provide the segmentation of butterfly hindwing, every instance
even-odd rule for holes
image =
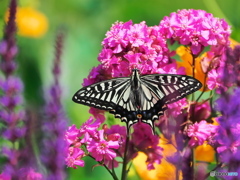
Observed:
[[[158,75],[152,74],[154,75],[149,75],[141,76],[140,78],[140,82],[144,85],[146,90],[144,91],[145,95],[146,96],[145,101],[151,101],[149,102],[144,102],[145,105],[145,103],[149,103],[153,104],[149,107],[150,106],[143,106],[143,110],[142,113],[148,115],[142,117],[142,122],[149,124],[153,129],[154,123],[154,121],[158,119],[164,112],[167,109],[166,104],[172,103],[177,101],[196,91],[201,88],[201,83],[197,80],[189,76],[181,75],[167,75],[169,74],[162,75],[156,74]]]

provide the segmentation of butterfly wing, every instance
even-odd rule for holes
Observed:
[[[113,110],[115,107],[117,105],[127,89],[129,85],[129,78],[115,78],[117,79],[113,79],[104,81],[88,86],[84,87],[75,93],[72,99],[74,102],[92,107],[93,107],[104,110]]]
[[[161,75],[148,75],[142,76],[137,80],[140,85],[138,90],[135,92],[132,91],[130,78],[119,78],[103,81],[83,88],[76,92],[72,99],[74,102],[104,110],[108,110],[118,118],[122,121],[126,122],[128,129],[135,123],[140,119],[145,123],[149,124],[153,130],[154,126],[154,121],[158,119],[164,112],[167,109],[165,104],[173,103],[179,100],[196,91],[201,88],[201,83],[197,80],[193,78],[188,76],[178,75]],[[141,102],[140,108],[132,98],[138,96]]]
[[[166,104],[172,103],[177,101],[198,90],[202,87],[202,85],[199,81],[192,77],[183,75],[172,75],[170,74],[162,75],[156,74],[158,75],[149,75],[141,76],[140,79],[142,90],[143,88],[142,96],[144,96],[144,100],[142,108],[142,122],[149,124],[153,129],[154,124],[154,120],[157,120],[159,116],[163,115],[163,112],[167,109]]]
[[[130,83],[130,78],[115,78],[117,79],[113,79],[104,81],[88,86],[84,87],[75,93],[72,99],[74,102],[92,107],[99,108],[97,109],[107,110],[111,113],[115,115],[116,118],[120,118],[122,122],[123,121],[126,122],[128,130],[130,126],[138,121],[137,117],[136,108],[133,104],[130,99],[131,90]]]

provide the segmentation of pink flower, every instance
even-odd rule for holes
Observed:
[[[79,134],[80,132],[80,138],[83,134],[84,136],[89,135],[91,137],[98,138],[97,131],[97,130],[100,126],[101,122],[98,120],[94,121],[94,119],[95,118],[91,117],[80,127]]]
[[[204,120],[202,120],[202,121],[194,123],[194,124],[189,126],[187,131],[187,135],[191,138],[189,142],[190,147],[191,146],[202,145],[210,136],[216,132],[217,126],[211,125],[213,124],[209,124]]]
[[[118,140],[114,141],[110,140],[111,141],[106,141],[104,138],[104,130],[100,130],[99,132],[98,130],[99,135],[99,139],[98,140],[92,139],[92,141],[87,145],[87,149],[96,160],[97,161],[105,161],[112,160],[117,156],[115,152],[111,149],[117,149],[119,148],[119,144]]]
[[[184,98],[178,101],[167,105],[168,109],[167,112],[171,114],[172,115],[174,116],[172,117],[176,117],[181,114],[182,114],[182,110],[187,107],[188,103],[187,104],[187,100],[188,99]]]
[[[73,144],[79,141],[79,129],[76,128],[76,125],[73,125],[69,127],[65,134],[65,139],[69,145]]]
[[[150,146],[154,146],[158,145],[159,140],[158,136],[154,136],[151,129],[147,124],[139,122],[140,123],[137,123],[133,126],[134,130],[133,134],[132,135],[132,141],[136,147],[140,150],[143,150]]]
[[[104,112],[106,111],[102,110],[96,108],[90,107],[89,112],[89,113],[93,115],[95,119],[98,119],[102,124],[106,118],[105,119]]]
[[[101,81],[108,79],[108,75],[110,77],[109,73],[105,70],[103,69],[103,65],[101,64],[96,67],[93,67],[90,73],[86,79],[85,77],[83,84],[81,85],[85,86],[88,86]]]
[[[105,130],[105,134],[107,135],[107,139],[110,140],[116,140],[116,141],[118,140],[120,146],[118,150],[117,151],[121,154],[123,155],[125,148],[126,132],[127,132],[126,127],[127,126],[112,125],[114,126],[112,126],[108,129]]]
[[[189,112],[192,112],[192,111],[194,107],[194,111],[193,115],[192,113],[190,113],[190,119],[194,119],[195,122],[199,122],[203,119],[208,119],[211,114],[211,108],[209,102],[210,101],[203,101],[205,102],[201,102],[191,105],[190,108]],[[191,116],[194,115],[194,117]]]
[[[65,159],[66,163],[68,167],[73,167],[74,169],[78,168],[76,167],[79,166],[83,167],[84,165],[84,161],[80,159],[84,156],[84,153],[85,155],[84,151],[80,150],[82,149],[70,147],[68,151],[68,154],[66,158]]]
[[[11,180],[11,175],[8,174],[4,172],[3,171],[0,175],[0,180]]]
[[[167,38],[171,38],[173,41],[177,41],[181,44],[190,46],[192,53],[196,55],[200,54],[205,46],[224,46],[229,45],[230,26],[222,19],[215,18],[213,15],[202,10],[197,10],[191,9],[187,10],[183,9],[178,11],[177,13],[171,13],[169,17],[165,17],[160,23],[160,29],[161,33],[165,35]],[[217,47],[220,48],[222,47]]]
[[[141,74],[147,74],[156,73],[158,69],[162,68],[166,65],[177,62],[169,60],[172,55],[167,46],[166,40],[159,31],[159,26],[148,27],[144,21],[138,24],[133,24],[131,20],[125,23],[121,22],[116,22],[107,33],[105,38],[102,43],[103,44],[103,48],[99,55],[98,60],[102,63],[102,67],[105,71],[110,72],[112,77],[118,77],[129,76],[131,72],[131,69],[135,67],[141,70]]]
[[[216,69],[212,69],[208,74],[208,78],[207,83],[209,89],[212,90],[215,88],[220,86],[221,85],[220,78],[219,74],[218,74]]]
[[[163,156],[162,157],[162,153],[163,149],[159,146],[158,147],[159,141],[159,137],[152,134],[152,131],[147,124],[142,123],[138,123],[133,126],[134,128],[134,132],[132,135],[132,139],[130,142],[132,145],[132,149],[129,149],[129,158],[134,158],[135,155],[137,155],[137,151],[139,151],[143,152],[147,155],[147,159],[146,162],[148,170],[155,169],[153,165],[155,163],[161,164],[160,163]]]

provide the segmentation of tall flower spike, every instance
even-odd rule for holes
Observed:
[[[10,3],[9,14],[9,19],[4,31],[4,36],[2,41],[0,41],[0,53],[1,57],[0,68],[4,77],[0,77],[0,89],[1,93],[0,100],[0,115],[1,123],[4,128],[0,131],[2,132],[1,137],[6,141],[8,145],[11,143],[13,144],[9,146],[4,146],[1,150],[2,154],[6,157],[7,161],[4,165],[3,163],[1,168],[3,171],[0,175],[0,179],[21,179],[27,177],[33,176],[38,177],[39,180],[41,179],[42,175],[36,172],[33,168],[29,168],[29,164],[28,162],[31,158],[28,153],[28,158],[26,161],[24,154],[23,148],[20,149],[16,144],[19,143],[19,147],[23,147],[21,143],[26,133],[26,120],[25,111],[20,107],[23,103],[23,98],[22,94],[23,90],[23,85],[21,79],[14,75],[16,69],[16,65],[15,58],[18,49],[15,40],[16,26],[15,21],[17,4],[16,0],[12,0]]]
[[[65,151],[65,143],[64,139],[65,131],[67,128],[67,123],[68,121],[64,113],[63,108],[61,102],[61,94],[62,96],[61,88],[59,83],[60,69],[60,63],[62,52],[63,40],[64,36],[62,32],[57,35],[56,42],[56,50],[53,68],[52,72],[54,77],[54,81],[50,89],[50,93],[48,94],[46,107],[45,108],[45,120],[43,126],[43,130],[45,135],[45,139],[43,141],[42,155],[41,155],[43,163],[44,163],[48,171],[46,179],[51,180],[56,179],[61,180],[65,179],[64,165],[65,165],[64,155]]]
[[[9,13],[8,22],[4,30],[4,37],[2,41],[0,43],[0,54],[2,57],[0,65],[1,70],[3,71],[5,76],[7,77],[11,75],[12,75],[16,68],[16,63],[14,60],[15,57],[18,51],[15,40],[16,26],[15,20],[16,16],[17,3],[16,0],[12,0],[10,3]]]
[[[14,74],[16,67],[16,63],[14,59],[17,53],[17,47],[15,41],[16,26],[15,21],[17,4],[16,0],[11,0],[10,5],[9,12],[10,10],[8,22],[5,28],[4,32],[4,36],[2,41],[0,41],[0,56],[1,54],[0,68],[2,71],[2,75],[0,78],[0,89],[1,93],[0,98],[0,121],[2,129],[1,130],[1,141],[6,142],[6,145],[1,150],[1,154],[5,156],[7,160],[5,164],[3,162],[1,165],[1,171],[3,168],[3,173],[14,179],[18,178],[18,173],[19,169],[21,152],[19,148],[15,144],[23,137],[25,133],[24,112],[19,106],[21,106],[23,99],[22,95],[23,87],[22,81],[17,77]]]
[[[233,89],[232,93],[227,92],[223,89],[221,89],[221,97],[217,101],[217,105],[216,109],[223,114],[218,119],[219,124],[219,128],[218,132],[216,136],[216,142],[215,146],[220,158],[220,162],[224,163],[225,167],[222,171],[229,171],[236,172],[240,174],[239,164],[240,164],[240,122],[240,102],[239,95],[240,97],[239,78],[238,74],[239,72],[239,68],[240,48],[238,46],[233,50],[229,48],[226,53],[226,65],[225,65],[221,80],[226,87],[229,82],[236,85]]]

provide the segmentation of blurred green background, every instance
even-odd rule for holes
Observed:
[[[237,41],[240,41],[240,0],[180,0],[112,0],[19,0],[19,7],[30,7],[37,11],[41,12],[47,18],[48,24],[48,29],[42,36],[36,37],[29,37],[21,35],[16,36],[19,48],[19,53],[17,59],[19,66],[18,70],[25,83],[25,90],[26,106],[30,105],[36,109],[42,106],[44,102],[43,97],[44,92],[50,85],[53,79],[51,72],[54,55],[54,46],[56,33],[59,28],[64,29],[66,33],[62,59],[62,68],[61,83],[63,90],[63,104],[70,120],[70,124],[76,124],[78,127],[89,118],[88,107],[76,104],[71,101],[72,95],[80,88],[84,78],[86,78],[92,67],[98,64],[97,58],[101,48],[101,43],[106,33],[114,22],[119,21],[127,21],[131,19],[135,24],[145,20],[148,26],[158,25],[160,20],[165,16],[180,9],[203,9],[217,17],[221,18],[225,18],[232,27],[233,32],[231,37]],[[92,170],[93,161],[87,160],[85,168],[69,169],[69,179],[73,180],[77,179],[100,180],[110,179],[110,177],[105,169],[101,167],[97,167]],[[0,0],[0,37],[2,37],[5,13],[10,0]]]

